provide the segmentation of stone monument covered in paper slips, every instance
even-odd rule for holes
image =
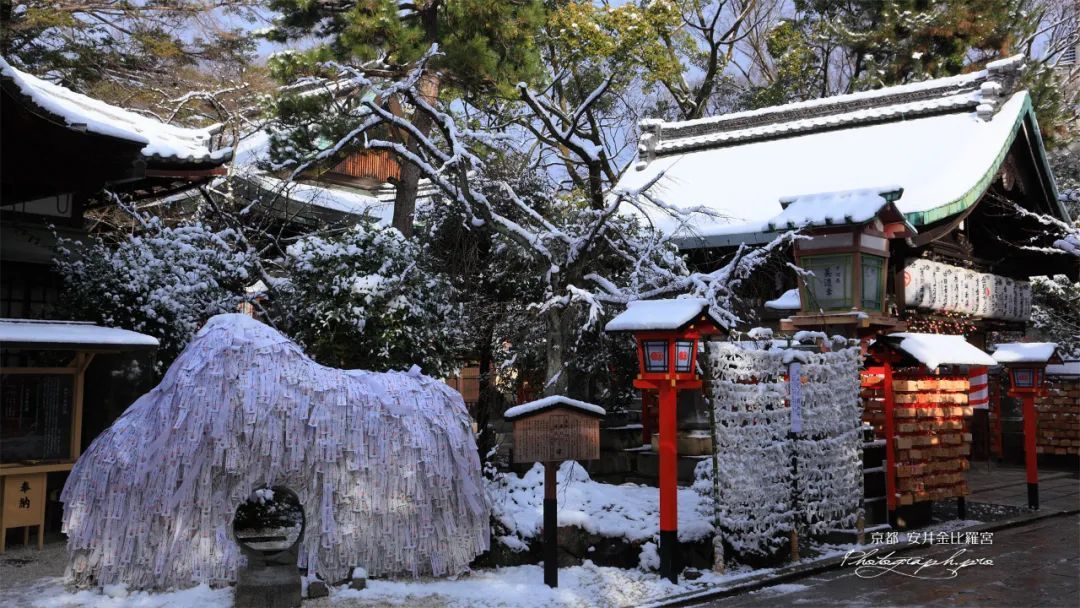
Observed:
[[[233,583],[244,560],[231,534],[234,511],[257,487],[286,486],[294,490],[304,508],[307,530],[299,547],[297,565],[327,581],[345,580],[354,567],[363,566],[371,575],[453,575],[461,572],[489,545],[489,508],[483,491],[480,465],[468,415],[460,395],[441,382],[422,375],[418,371],[379,373],[323,367],[306,357],[298,346],[275,330],[241,314],[213,316],[173,364],[159,385],[141,398],[92,444],[75,466],[62,495],[72,578],[77,585],[126,583],[135,589]]]

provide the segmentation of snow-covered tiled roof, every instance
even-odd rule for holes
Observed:
[[[812,194],[781,198],[782,211],[767,222],[770,228],[777,229],[801,228],[811,226],[841,225],[848,224],[864,224],[874,219],[878,212],[892,200],[899,198],[903,189],[897,186],[888,186],[847,191]]]
[[[550,396],[544,398],[512,407],[504,412],[504,419],[509,420],[559,407],[565,407],[577,410],[590,415],[603,416],[606,412],[602,407],[563,396]]]
[[[236,155],[232,164],[236,176],[268,194],[281,197],[293,203],[303,204],[314,208],[366,219],[382,226],[391,226],[397,188],[391,183],[386,183],[374,189],[366,190],[353,186],[327,182],[301,181],[288,181],[280,179],[261,169],[260,164],[269,160],[270,144],[270,134],[263,129],[243,136],[236,148]],[[416,209],[421,210],[432,203],[440,190],[426,178],[421,178],[418,183]]]
[[[47,348],[51,349],[62,348],[70,350],[134,350],[157,347],[160,343],[154,337],[124,329],[99,326],[86,322],[47,320],[0,319],[0,343],[6,348]]]
[[[624,174],[616,189],[634,192],[649,185],[649,193],[673,207],[704,207],[716,214],[689,225],[675,224],[662,212],[649,214],[659,228],[674,232],[683,248],[708,247],[771,241],[769,222],[784,212],[782,201],[801,193],[860,192],[889,183],[904,189],[903,197],[894,204],[915,228],[954,215],[978,201],[1027,119],[1034,128],[1030,98],[1026,91],[1011,93],[1020,59],[1012,58],[971,74],[697,120],[680,122],[642,121],[638,165]],[[1029,134],[1037,146],[1038,134]]]
[[[885,339],[889,343],[910,356],[928,368],[934,369],[942,365],[974,365],[991,367],[997,365],[994,358],[966,341],[963,336],[901,332],[889,334]]]
[[[129,110],[117,107],[81,94],[16,69],[0,57],[0,75],[16,87],[21,95],[40,110],[54,117],[70,128],[142,144],[141,154],[145,157],[175,162],[212,162],[218,164],[228,161],[232,155],[232,148],[211,149],[211,137],[219,130],[219,126],[201,129],[193,129],[169,125]]]
[[[702,314],[709,314],[709,302],[703,298],[679,298],[677,299],[643,300],[629,302],[626,310],[618,315],[606,324],[605,331],[666,331],[679,329]],[[712,319],[718,328],[723,326],[719,321]]]
[[[1047,363],[1053,358],[1057,347],[1057,343],[1041,342],[1030,342],[1028,343],[1005,343],[997,344],[993,354],[993,359],[999,363]]]

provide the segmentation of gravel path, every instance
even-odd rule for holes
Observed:
[[[67,562],[66,544],[58,539],[53,542],[47,542],[42,550],[38,551],[33,541],[30,546],[14,545],[8,545],[4,553],[0,555],[0,589],[7,590],[13,587],[22,586],[41,578],[62,576]]]

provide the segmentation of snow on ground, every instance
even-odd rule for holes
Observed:
[[[654,572],[597,566],[586,560],[582,566],[559,568],[559,588],[553,589],[543,585],[543,566],[534,565],[478,570],[453,579],[428,577],[402,580],[368,579],[366,589],[357,591],[346,586],[331,588],[329,598],[304,600],[303,608],[371,608],[383,606],[470,608],[564,608],[621,608],[657,602],[675,595],[720,590],[754,578],[776,574],[776,569],[731,568],[724,574],[695,570],[701,577],[691,581],[683,576],[678,584],[671,583]],[[233,588],[212,589],[204,585],[183,590],[160,593],[130,592],[121,584],[100,589],[75,591],[64,586],[62,576],[46,576],[23,584],[11,585],[11,571],[0,568],[3,588],[0,592],[0,606],[38,608],[232,608]],[[816,555],[804,557],[803,562],[813,562],[841,556],[861,546],[850,544],[816,545]],[[955,520],[936,523],[915,533],[956,531],[981,523],[973,520]],[[801,590],[798,582],[770,586],[751,593],[763,596],[779,596]],[[900,541],[906,541],[906,534],[899,533]]]
[[[630,541],[643,541],[659,535],[658,490],[654,487],[632,484],[615,485],[592,481],[587,472],[576,462],[568,461],[561,465],[557,474],[558,521],[560,526],[577,526],[591,533],[606,537],[623,537]],[[542,528],[544,474],[542,465],[536,464],[521,479],[512,474],[501,474],[487,485],[493,516],[509,530],[510,536],[498,538],[507,546],[523,548],[522,541],[538,537]],[[680,488],[678,493],[679,537],[682,541],[698,540],[711,535],[712,525],[699,512],[698,506],[702,498],[690,488]]]
[[[653,573],[609,567],[600,567],[586,561],[583,565],[559,569],[559,588],[552,589],[543,584],[543,568],[537,564],[473,572],[470,576],[451,580],[395,581],[369,580],[367,589],[359,591],[343,588],[333,589],[330,598],[314,602],[306,602],[304,607],[331,606],[335,607],[368,606],[445,606],[453,608],[508,607],[535,608],[554,606],[579,608],[609,608],[633,606],[677,594],[701,590],[712,586],[734,582],[762,572],[745,569],[720,575],[706,570],[699,579],[690,582],[684,578],[675,585]]]
[[[232,587],[215,589],[202,585],[182,590],[161,593],[129,592],[124,585],[109,585],[103,589],[73,591],[64,586],[62,577],[49,577],[40,579],[28,587],[6,590],[0,594],[0,605],[33,608],[230,608],[233,604],[233,591]]]
[[[304,601],[304,608],[340,608],[389,606],[471,608],[522,607],[614,608],[634,606],[666,597],[736,582],[764,572],[747,569],[733,570],[722,575],[702,570],[700,578],[691,581],[684,578],[675,585],[653,573],[609,567],[600,567],[586,561],[583,565],[559,569],[559,588],[552,589],[543,584],[543,566],[532,565],[476,571],[469,575],[451,579],[387,580],[369,579],[367,589],[355,590],[345,586],[332,588],[330,597]],[[102,590],[70,591],[59,576],[41,579],[31,586],[0,593],[0,605],[38,608],[232,608],[233,588],[212,589],[203,585],[184,590],[159,593],[130,592],[122,585],[109,586]]]

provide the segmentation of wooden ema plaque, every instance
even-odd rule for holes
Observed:
[[[513,459],[515,463],[546,462],[555,462],[567,460],[599,460],[599,418],[564,407],[557,407],[516,419],[513,423],[514,444]]]

